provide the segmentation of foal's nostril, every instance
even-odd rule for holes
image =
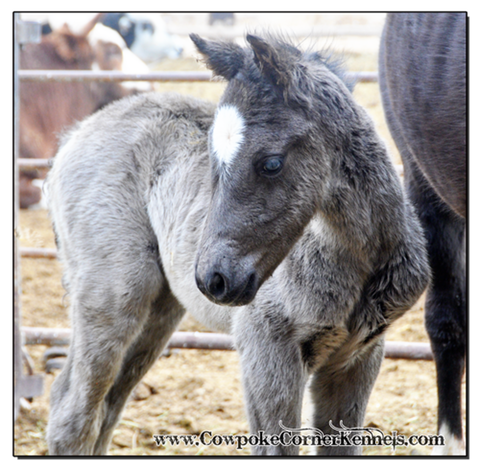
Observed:
[[[255,272],[251,273],[246,277],[242,277],[234,282],[235,276],[233,279],[224,273],[214,270],[205,274],[205,279],[203,282],[201,277],[196,275],[197,286],[206,297],[217,304],[233,306],[246,305],[252,301],[258,289],[258,279]]]
[[[215,299],[219,300],[225,295],[226,291],[226,282],[223,276],[219,273],[215,272],[212,276],[207,286],[208,291]]]

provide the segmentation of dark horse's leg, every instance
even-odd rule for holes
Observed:
[[[430,339],[437,369],[438,401],[438,430],[446,437],[447,453],[458,453],[463,450],[461,407],[461,381],[465,369],[466,335],[465,220],[456,214],[441,201],[412,161],[407,161],[405,157],[405,183],[410,197],[416,208],[425,231],[432,274],[432,282],[427,292],[426,305],[426,326]]]

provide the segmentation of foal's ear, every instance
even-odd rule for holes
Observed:
[[[215,74],[223,77],[229,80],[233,78],[243,66],[245,54],[243,50],[239,45],[232,43],[212,41],[207,41],[195,34],[190,34],[190,38],[194,43],[197,49],[204,57],[208,68],[212,70]]]
[[[300,51],[292,46],[288,47],[276,48],[263,39],[254,35],[248,34],[246,38],[250,45],[254,53],[254,59],[256,64],[263,76],[269,80],[274,86],[279,86],[284,94],[286,93],[293,83],[299,55],[301,55]]]

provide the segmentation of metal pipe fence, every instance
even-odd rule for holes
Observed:
[[[118,71],[101,71],[79,70],[18,70],[18,76],[21,82],[110,82],[137,81],[162,82],[207,82],[212,81],[213,76],[211,72],[207,71],[161,71],[137,74],[131,73],[125,73]],[[378,81],[378,72],[347,72],[346,77],[361,83],[373,83]]]
[[[218,333],[190,332],[174,332],[166,347],[171,349],[175,348],[184,349],[202,349],[230,351],[235,350],[232,336]],[[433,360],[433,355],[429,343],[422,343],[395,341],[387,341],[385,344],[385,357],[392,359],[421,360]],[[71,329],[57,329],[34,327],[22,327],[22,332],[26,344],[32,345],[39,344],[53,346],[65,346],[69,345],[72,333]]]

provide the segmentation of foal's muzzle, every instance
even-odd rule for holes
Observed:
[[[249,304],[253,299],[258,289],[258,279],[255,271],[251,270],[244,274],[240,274],[217,267],[208,269],[203,275],[196,271],[196,282],[199,289],[208,299],[217,304],[231,306],[239,306]]]

